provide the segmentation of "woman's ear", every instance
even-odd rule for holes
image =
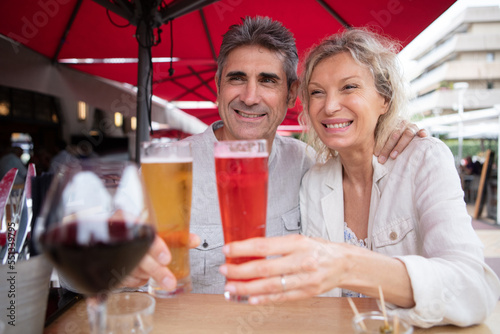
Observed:
[[[386,114],[388,111],[390,107],[390,100],[386,98],[383,98],[384,101],[381,107],[382,109],[381,113],[379,114],[381,115]]]

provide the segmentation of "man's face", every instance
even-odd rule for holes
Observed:
[[[289,96],[287,87],[286,76],[283,67],[282,56],[261,46],[243,46],[236,48],[229,53],[226,63],[222,71],[220,86],[218,90],[218,103],[219,113],[224,124],[222,131],[224,140],[261,139],[266,139],[272,144],[278,125],[283,121],[288,107],[293,107],[296,99],[296,84],[293,85]]]

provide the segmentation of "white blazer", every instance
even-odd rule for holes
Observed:
[[[403,309],[392,306],[394,312],[416,326],[428,327],[440,324],[452,324],[464,326],[482,322],[494,308],[500,296],[500,280],[484,261],[483,246],[472,227],[463,197],[463,193],[453,157],[447,146],[438,139],[431,138],[415,138],[396,160],[389,159],[383,166],[373,157],[374,172],[368,229],[368,247],[373,251],[399,258],[406,266],[411,282],[416,306],[410,309]],[[306,236],[320,237],[335,242],[344,242],[344,227],[342,169],[340,158],[330,158],[326,163],[313,166],[303,178],[300,195],[302,230]],[[339,288],[324,295],[341,296]]]

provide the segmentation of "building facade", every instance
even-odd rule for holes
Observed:
[[[414,64],[413,71],[409,75],[413,99],[410,104],[409,113],[415,121],[426,117],[444,115],[475,110],[490,108],[500,103],[500,6],[489,7],[469,7],[462,12],[446,27],[436,34],[434,38],[412,55],[412,60]]]

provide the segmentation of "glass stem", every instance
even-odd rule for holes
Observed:
[[[88,297],[86,299],[88,317],[89,319],[90,333],[95,334],[105,334],[107,325],[107,304],[106,306],[107,298],[107,294],[99,294],[94,296]]]

